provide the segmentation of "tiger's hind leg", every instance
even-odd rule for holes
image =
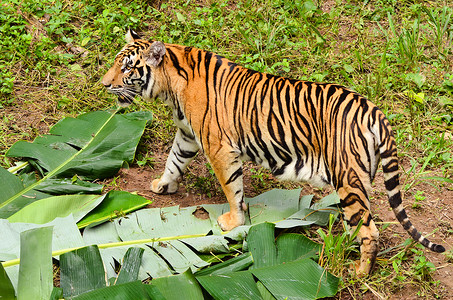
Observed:
[[[154,179],[151,185],[151,189],[153,192],[158,194],[175,193],[178,188],[178,180],[182,175],[188,164],[193,160],[199,149],[199,147],[193,136],[185,132],[181,129],[178,129],[173,142],[172,148],[166,162],[166,164],[164,172],[160,179]]]
[[[360,253],[361,251],[360,265],[356,269],[357,276],[366,276],[371,273],[375,263],[378,250],[378,241],[379,233],[372,218],[370,210],[370,206],[366,190],[357,177],[352,184],[354,187],[350,185],[344,185],[340,188],[337,189],[339,195],[341,199],[341,206],[342,206],[345,219],[351,227],[351,233],[355,232],[360,220],[364,220],[360,228],[357,237],[360,244]]]

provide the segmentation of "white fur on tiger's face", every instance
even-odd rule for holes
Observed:
[[[378,249],[378,231],[372,219],[369,201],[371,185],[381,159],[389,203],[401,224],[414,239],[435,252],[445,252],[444,246],[431,243],[416,230],[408,218],[401,201],[396,143],[389,123],[382,111],[363,96],[340,85],[302,81],[262,73],[242,67],[214,53],[195,48],[144,40],[131,30],[126,37],[128,43],[116,57],[114,64],[101,81],[108,90],[118,95],[120,103],[131,103],[136,94],[148,99],[157,97],[173,107],[173,116],[178,129],[162,177],[151,182],[151,190],[156,193],[175,193],[178,188],[178,180],[190,162],[200,150],[206,155],[221,185],[230,206],[230,211],[219,217],[218,222],[223,231],[244,224],[246,206],[244,202],[242,160],[250,160],[270,169],[275,176],[283,180],[304,181],[320,186],[330,184],[336,189],[340,197],[345,219],[354,228],[363,220],[358,236],[361,246],[361,260],[357,271],[359,275],[369,274],[374,265]]]

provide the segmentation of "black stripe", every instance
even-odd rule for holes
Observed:
[[[182,77],[187,81],[188,81],[188,73],[181,67],[175,54],[168,48],[167,49],[167,53],[169,53],[170,58],[174,66],[178,72],[178,74]]]
[[[385,150],[386,151],[381,151],[381,158],[384,159],[391,157],[396,157],[396,146],[394,141],[392,141],[389,149]]]
[[[415,240],[418,241],[420,239],[421,235],[421,233],[415,228],[414,227],[410,233],[411,237]],[[422,240],[422,245],[424,241],[428,241],[425,239]],[[429,245],[428,244],[424,245],[425,246]]]
[[[351,216],[348,223],[352,226],[357,226],[360,221],[361,220],[363,215],[365,212],[365,210],[361,209],[358,212]]]
[[[399,175],[397,174],[391,178],[387,180],[385,180],[385,186],[388,191],[392,191],[396,188],[398,187],[399,183]]]
[[[439,253],[445,252],[446,249],[441,245],[437,244],[433,244],[431,248],[432,251]]]
[[[364,207],[362,208],[367,208],[367,205],[360,199],[359,195],[358,195],[354,193],[350,193],[344,198],[346,199],[342,199],[340,204],[342,208],[350,206],[356,203],[357,202],[359,202],[360,206]]]
[[[388,173],[398,171],[398,164],[396,160],[397,159],[390,161],[387,165],[383,166],[383,169],[384,173]]]
[[[239,177],[242,176],[243,172],[242,167],[241,167],[235,171],[230,177],[225,184],[229,184],[234,181]]]
[[[402,224],[404,229],[407,231],[412,227],[412,223],[409,221],[408,221],[404,224]]]
[[[399,190],[396,194],[390,197],[389,198],[389,203],[390,205],[393,209],[397,207],[402,203],[401,199],[401,195]]]
[[[182,177],[183,174],[181,168],[174,162],[176,161],[172,161],[173,165],[176,167],[179,172],[179,173]]]
[[[178,155],[182,157],[182,158],[186,158],[186,159],[194,157],[197,153],[197,151],[193,151],[181,150],[180,148]]]

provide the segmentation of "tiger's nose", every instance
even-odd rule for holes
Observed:
[[[106,77],[102,78],[101,83],[107,88],[111,87],[112,84],[107,80],[104,78]]]

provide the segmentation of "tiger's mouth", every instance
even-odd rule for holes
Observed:
[[[114,88],[109,88],[108,91],[118,96],[117,101],[118,106],[122,107],[126,107],[133,103],[135,95],[137,94],[134,89]]]
[[[134,100],[134,98],[133,97],[129,97],[120,94],[118,97],[117,102],[118,106],[122,107],[126,107],[130,105]]]

